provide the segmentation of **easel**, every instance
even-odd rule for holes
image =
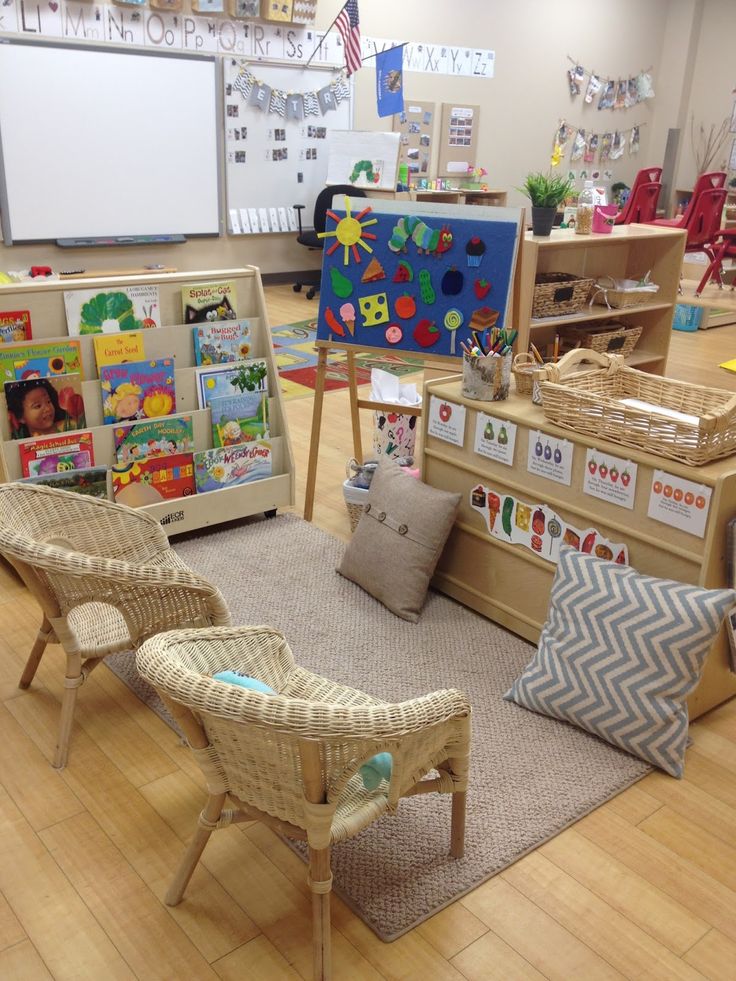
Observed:
[[[406,406],[359,398],[356,374],[355,352],[385,355],[386,349],[343,344],[332,341],[318,340],[314,344],[318,351],[314,404],[310,440],[304,510],[304,518],[308,521],[312,520],[324,396],[328,351],[333,350],[346,351],[349,389],[350,411],[353,442],[353,454],[355,459],[362,462],[363,458],[362,440],[360,426],[360,409],[370,409],[389,412],[399,412],[404,415],[421,416],[422,405]],[[421,356],[423,368],[440,368],[454,374],[461,370],[459,358]],[[417,352],[411,351],[411,356],[416,358]]]

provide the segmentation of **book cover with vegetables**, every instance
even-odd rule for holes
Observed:
[[[268,392],[267,376],[268,372],[266,359],[251,359],[232,365],[227,364],[201,367],[195,369],[197,388],[198,406],[205,409],[213,398],[248,392]]]
[[[86,495],[105,500],[109,499],[107,478],[108,470],[105,466],[98,466],[28,477],[21,482],[37,484]]]
[[[159,417],[174,414],[176,409],[174,361],[169,358],[102,366],[99,371],[103,402],[103,420],[105,424]]]
[[[79,373],[6,382],[4,388],[11,439],[23,439],[28,437],[45,436],[82,429],[86,426],[85,410]]]
[[[64,292],[64,299],[69,336],[108,333],[154,328],[160,325],[159,289],[157,285],[123,285],[109,290],[72,290]]]
[[[29,340],[32,338],[32,332],[30,312],[26,310],[20,311],[0,311],[0,344]]]
[[[136,422],[114,428],[113,435],[116,461],[121,465],[144,458],[167,456],[184,453],[191,453],[193,449],[193,423],[191,415],[181,415]]]
[[[209,405],[211,413],[213,441],[213,447],[228,446],[269,437],[268,398],[263,392],[247,392],[231,396],[218,397],[211,399]]]
[[[195,477],[198,493],[212,491],[252,482],[272,475],[272,463],[271,444],[265,440],[202,451],[194,453]]]
[[[237,318],[236,305],[236,286],[233,281],[227,282],[195,284],[182,288],[182,299],[183,321],[186,325],[226,320],[233,320]]]
[[[34,341],[0,345],[0,380],[5,381],[17,381],[17,366],[22,362],[31,363],[43,359],[43,364],[47,364],[49,369],[45,374],[49,375],[69,373],[76,373],[83,377],[81,361],[81,346],[79,340],[71,339],[60,341]]]
[[[196,492],[193,461],[191,452],[168,456],[146,458],[126,464],[115,465],[111,468],[114,500],[131,507],[139,507],[172,499],[190,496]]]
[[[192,328],[195,360],[196,365],[206,365],[236,362],[247,358],[251,349],[250,325],[248,320],[235,320],[218,323],[207,323]]]
[[[20,465],[23,477],[44,475],[60,472],[83,469],[94,465],[93,439],[91,431],[60,434],[46,438],[39,438],[18,444]]]
[[[145,357],[143,332],[138,331],[130,331],[112,335],[106,334],[94,335],[93,340],[96,363],[99,370],[102,366],[121,363],[142,361]]]

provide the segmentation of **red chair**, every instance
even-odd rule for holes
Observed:
[[[662,186],[660,182],[648,182],[639,184],[628,197],[623,209],[616,217],[614,224],[617,225],[633,223],[652,223],[656,217],[658,201]]]
[[[719,289],[723,289],[722,274],[722,261],[727,258],[736,259],[736,228],[720,229],[714,237],[712,259],[696,290],[695,295],[699,297],[703,289],[711,278],[717,282]],[[732,292],[736,285],[736,279],[731,284]]]
[[[648,167],[638,171],[634,179],[631,189],[622,209],[616,217],[614,223],[615,225],[632,223],[633,221],[642,222],[651,220],[647,218],[632,218],[628,216],[635,201],[637,193],[640,187],[646,184],[657,184],[661,186],[661,181],[662,167]],[[656,218],[656,201],[655,199],[652,218]],[[649,195],[653,194],[650,190]],[[648,198],[647,194],[644,198]]]
[[[682,215],[669,219],[657,219],[651,222],[652,224],[677,228],[686,228],[691,218],[691,213],[702,191],[724,188],[727,174],[723,172],[711,172],[699,175],[696,182],[689,202]]]

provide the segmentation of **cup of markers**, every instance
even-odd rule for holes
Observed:
[[[510,384],[512,356],[512,345],[518,331],[493,328],[481,337],[479,332],[471,332],[471,338],[461,343],[463,351],[463,370],[462,393],[465,397],[481,401],[494,401],[503,400],[508,397]]]

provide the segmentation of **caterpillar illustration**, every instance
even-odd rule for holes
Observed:
[[[415,215],[409,215],[401,218],[394,227],[388,245],[390,250],[397,253],[402,251],[407,252],[407,242],[410,237],[417,247],[418,253],[422,253],[440,255],[449,250],[453,240],[452,234],[448,226],[444,224],[440,230],[430,228],[425,222]]]

